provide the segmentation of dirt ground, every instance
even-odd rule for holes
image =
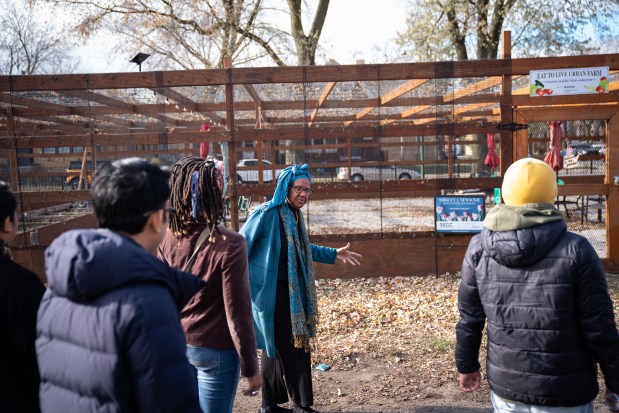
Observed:
[[[459,280],[458,274],[444,274],[439,276],[338,280],[318,280],[320,326],[313,356],[315,363],[324,363],[332,367],[328,372],[313,370],[315,409],[321,412],[364,413],[407,413],[411,412],[428,413],[479,413],[492,412],[487,381],[483,380],[482,387],[471,395],[459,391],[453,356],[455,345],[455,324],[458,318],[456,297]],[[233,412],[258,412],[261,396],[247,397],[238,392]],[[608,274],[609,286],[617,317],[619,306],[619,275]],[[596,411],[603,411],[602,400],[599,395],[596,404]],[[600,396],[604,391],[603,382],[600,378]],[[238,389],[245,387],[246,383],[242,378]]]
[[[411,413],[479,413],[492,412],[487,381],[483,380],[481,388],[470,395],[459,391],[453,354],[455,347],[455,325],[458,319],[457,300],[459,274],[443,274],[438,276],[381,278],[344,280],[318,280],[317,288],[319,300],[320,322],[313,357],[314,364],[323,363],[332,367],[328,372],[313,370],[315,409],[325,413]],[[303,212],[310,222],[310,232],[316,234],[414,230],[433,230],[433,199],[408,199],[313,201]],[[604,222],[598,222],[592,214],[583,226],[579,215],[572,214],[567,221],[569,230],[582,233],[589,231],[587,237],[602,255],[605,250]],[[238,391],[234,408],[234,413],[257,412],[262,398],[244,396]],[[609,275],[608,279],[617,317],[619,306],[619,275]],[[601,412],[602,398],[598,396],[595,410]],[[482,374],[484,374],[485,348],[482,348]],[[601,395],[606,390],[600,379]],[[241,378],[239,390],[247,383]]]

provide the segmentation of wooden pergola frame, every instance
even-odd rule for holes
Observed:
[[[560,190],[567,195],[593,191],[607,196],[609,253],[605,263],[608,268],[619,268],[619,212],[619,194],[610,177],[619,176],[619,82],[612,82],[610,94],[530,97],[528,86],[514,89],[514,85],[531,70],[608,66],[613,73],[619,70],[619,54],[517,59],[511,59],[510,35],[506,32],[503,39],[504,56],[498,60],[298,67],[238,68],[180,71],[20,76],[0,76],[0,153],[9,154],[9,177],[25,208],[89,199],[86,191],[24,192],[17,185],[19,179],[18,148],[79,147],[134,145],[159,145],[164,148],[176,145],[198,145],[202,142],[228,142],[232,158],[228,169],[231,177],[236,177],[236,156],[243,142],[253,142],[260,153],[279,141],[288,141],[291,149],[304,150],[316,139],[330,138],[346,142],[322,146],[349,150],[354,139],[445,135],[450,136],[493,133],[501,133],[501,174],[514,160],[526,155],[526,132],[497,131],[498,124],[526,123],[532,112],[539,119],[555,119],[557,115],[573,119],[578,113],[608,120],[606,166],[606,177],[571,176]],[[338,198],[432,196],[445,190],[500,187],[500,177],[487,178],[449,178],[402,181],[329,182],[317,184],[316,199]],[[273,184],[240,185],[232,179],[232,227],[239,229],[235,208],[237,196],[249,194],[266,195],[272,193]],[[373,96],[354,96],[354,85],[379,89]],[[347,160],[320,164],[324,167],[351,167],[354,162],[349,155]],[[200,126],[205,121],[212,125],[209,134],[200,133]],[[456,254],[457,258],[468,238],[464,237]],[[129,97],[126,90],[134,90],[139,99]],[[375,240],[378,236],[370,234],[364,239]],[[395,166],[403,161],[391,161]]]

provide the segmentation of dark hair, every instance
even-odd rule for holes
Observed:
[[[148,219],[148,213],[164,208],[170,193],[168,182],[170,174],[168,169],[152,164],[141,158],[127,158],[104,164],[98,169],[92,183],[92,187],[90,191],[96,216],[100,227],[132,234],[136,234],[142,231]]]
[[[191,177],[194,172],[199,172],[198,187],[200,195],[199,215],[198,220],[205,220],[211,229],[211,236],[217,229],[218,223],[224,219],[224,206],[221,191],[217,182],[217,169],[213,160],[193,156],[189,156],[180,160],[171,167],[172,171],[170,179],[171,194],[170,199],[170,206],[176,210],[170,217],[170,228],[175,235],[188,234],[187,225],[192,218],[192,208]]]
[[[0,179],[0,224],[4,223],[4,222],[8,216],[13,223],[15,211],[17,206],[16,200],[10,189],[9,185],[4,181]]]

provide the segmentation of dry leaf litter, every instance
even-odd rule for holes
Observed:
[[[471,394],[463,394],[457,387],[457,372],[454,365],[453,353],[455,348],[455,325],[458,319],[457,296],[460,274],[445,274],[438,276],[414,277],[384,277],[372,278],[317,280],[320,317],[318,335],[313,352],[313,362],[331,365],[330,371],[313,370],[315,409],[325,412],[411,412],[420,406],[438,406],[436,412],[456,412],[465,407],[479,409],[470,411],[481,412],[490,407],[487,382],[483,380],[482,388]],[[609,283],[617,317],[619,300],[619,275],[609,275]],[[238,396],[234,412],[256,411],[260,400],[240,401]],[[484,340],[480,362],[484,365],[485,344]]]

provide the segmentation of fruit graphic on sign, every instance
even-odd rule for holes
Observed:
[[[600,81],[598,87],[595,89],[600,93],[604,93],[608,91],[609,89],[609,82],[607,78],[603,76],[600,79]]]
[[[534,96],[535,95],[539,96],[550,95],[553,93],[553,89],[544,88],[544,84],[538,80],[535,80],[535,83],[530,85],[530,96]]]
[[[594,88],[593,86],[585,86],[585,88],[591,91],[594,91],[598,93],[607,93],[609,90],[609,80],[604,76],[602,76],[599,81],[598,86]]]

